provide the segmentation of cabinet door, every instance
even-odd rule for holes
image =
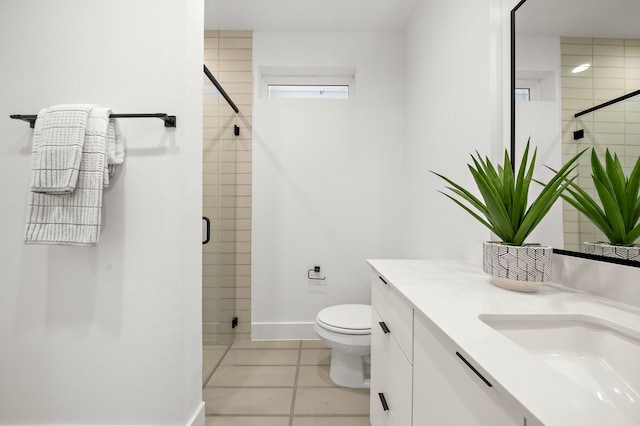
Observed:
[[[487,426],[524,425],[524,413],[520,412],[512,405],[493,387],[488,386],[465,362],[456,355],[457,350],[451,341],[432,322],[417,313],[414,319],[414,374],[413,419],[414,425]]]
[[[412,414],[412,367],[395,340],[391,337],[390,333],[385,333],[383,329],[379,324],[382,320],[375,308],[372,309],[371,362],[370,417],[372,426],[410,426]],[[382,394],[387,407],[384,409],[380,394]]]

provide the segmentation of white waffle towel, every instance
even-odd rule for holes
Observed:
[[[78,105],[59,105],[43,109],[38,114],[37,125],[34,130],[33,141],[34,148],[32,158],[31,191],[52,194],[67,194],[72,192],[76,187],[89,112],[96,106],[80,104]]]
[[[107,146],[114,152],[123,153],[119,156],[112,154],[112,161],[122,163],[124,158],[124,147],[117,139],[115,120],[109,118],[111,112],[110,108],[95,107],[90,110],[87,119],[76,187],[71,193],[63,195],[30,191],[25,236],[25,244],[51,244],[89,246],[97,244],[100,236],[102,197],[104,188],[108,183]],[[36,122],[36,129],[44,124],[39,118]],[[34,157],[39,148],[34,142]]]
[[[108,127],[106,143],[106,156],[108,169],[104,172],[104,188],[108,187],[109,183],[109,177],[115,175],[117,166],[123,163],[125,154],[124,150],[125,140],[123,136],[121,135],[117,121],[114,119],[110,119]]]

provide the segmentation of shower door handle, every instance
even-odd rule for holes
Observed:
[[[203,241],[202,242],[203,245],[209,243],[210,239],[211,224],[209,218],[205,216],[202,217],[202,218],[205,222],[205,237]]]

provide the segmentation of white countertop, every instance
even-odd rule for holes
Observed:
[[[589,425],[607,426],[638,425],[638,421],[626,415],[614,406],[602,401],[596,396],[541,361],[533,355],[479,319],[479,315],[575,315],[600,319],[602,323],[615,324],[640,333],[640,309],[555,284],[543,284],[536,293],[520,293],[496,287],[480,267],[457,261],[427,260],[368,260],[369,264],[417,310],[432,321],[484,371],[496,388],[509,394],[546,426]]]

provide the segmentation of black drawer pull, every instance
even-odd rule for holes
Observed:
[[[386,285],[388,285],[387,281],[381,277],[379,275],[379,279]]]
[[[478,371],[458,352],[456,352],[456,355],[474,372],[487,386],[492,387],[492,384]]]
[[[389,411],[389,407],[387,403],[383,393],[378,393],[378,395],[379,397],[384,411]]]
[[[379,322],[379,324],[382,329],[385,335],[386,334],[391,333],[385,322]]]

